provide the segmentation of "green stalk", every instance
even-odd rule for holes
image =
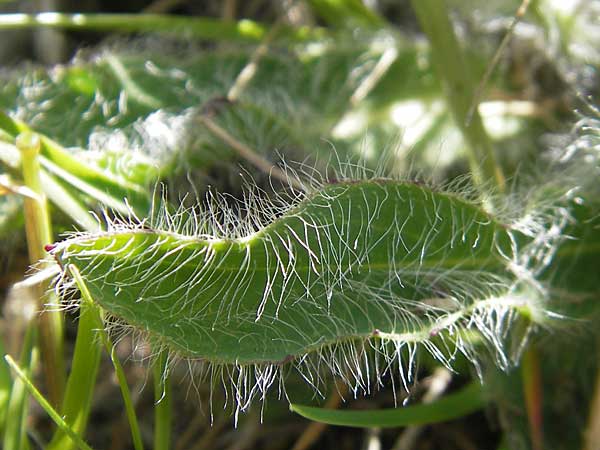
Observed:
[[[86,164],[80,160],[55,141],[43,135],[37,134],[39,138],[39,165],[43,166],[46,171],[53,172],[57,176],[81,191],[95,198],[100,198],[104,204],[122,213],[127,213],[130,209],[121,199],[127,198],[130,206],[139,214],[145,213],[149,205],[146,191],[139,186],[122,180],[117,180],[94,167]],[[0,128],[10,135],[16,138],[19,134],[29,134],[34,133],[27,124],[11,117],[4,112],[0,110]]]
[[[97,307],[91,301],[91,297],[85,285],[79,285],[83,300],[80,306],[79,322],[71,371],[68,380],[64,399],[61,411],[62,415],[72,431],[83,438],[87,424],[93,399],[93,394],[99,366],[101,351],[101,343],[96,333],[104,327]],[[63,430],[59,428],[55,433],[47,448],[49,450],[69,450],[74,448],[74,443],[70,435]]]
[[[444,0],[410,0],[421,27],[428,37],[431,46],[434,66],[438,76],[444,85],[448,102],[454,118],[467,144],[468,158],[474,183],[479,186],[486,183],[492,183],[501,193],[505,188],[505,180],[500,167],[498,166],[491,141],[484,127],[479,113],[476,109],[469,115],[474,96],[474,87],[473,76],[469,69],[467,58],[459,45],[451,23],[449,19],[448,11]]]
[[[52,406],[37,389],[30,380],[28,374],[20,368],[10,356],[11,355],[5,355],[5,360],[14,371],[22,383],[25,387],[56,424],[61,429],[66,433],[81,450],[92,450],[92,448],[81,439],[69,426]],[[20,449],[21,447],[5,447],[5,449]]]
[[[11,391],[12,382],[10,373],[8,365],[4,361],[0,361],[0,436],[2,436],[5,428],[6,414]],[[6,354],[2,340],[0,338],[0,354]]]
[[[21,378],[14,380],[7,407],[6,414],[6,426],[4,435],[2,448],[7,449],[24,449],[29,447],[25,437],[26,425],[26,421],[28,410],[28,400],[25,382]],[[34,321],[30,319],[25,335],[21,352],[20,363],[25,373],[30,374],[35,366],[37,353],[35,347],[37,328]]]
[[[164,33],[174,35],[180,35],[212,40],[228,40],[252,42],[258,42],[263,38],[267,30],[265,26],[256,22],[246,19],[236,22],[212,18],[198,17],[193,18],[169,15],[152,14],[68,14],[52,12],[33,14],[0,14],[0,30],[47,27],[58,29],[132,33],[141,32]],[[285,35],[294,40],[303,40],[322,37],[324,31],[306,27],[299,28],[285,27]]]
[[[107,334],[103,331],[102,337],[105,347],[109,353],[115,370],[121,391],[131,432],[133,445],[135,450],[143,450],[143,443],[139,426],[133,403],[125,374],[123,369],[116,354],[116,349],[109,340]]]
[[[167,366],[168,354],[166,350],[162,350],[156,360],[153,367],[153,375],[155,402],[155,417],[154,440],[154,450],[168,450],[170,446],[171,430],[171,392],[170,379]]]
[[[58,207],[73,220],[75,224],[83,230],[88,231],[96,231],[101,227],[98,222],[86,207],[59,182],[52,176],[44,171],[40,173],[41,182],[44,186],[46,194],[51,202]]]
[[[25,185],[38,196],[37,202],[30,199],[25,198],[25,210],[27,226],[27,236],[28,250],[31,263],[35,263],[45,257],[44,245],[51,243],[53,240],[51,232],[51,228],[46,199],[40,181],[40,170],[39,155],[41,144],[39,137],[32,133],[22,133],[17,137],[16,144],[17,148],[21,151],[21,156],[22,172]]]
[[[98,230],[99,226],[98,222],[81,201],[74,196],[58,181],[49,173],[42,169],[40,172],[40,181],[49,200],[66,214],[73,219],[78,226],[87,231],[93,231]],[[21,156],[19,151],[14,145],[15,136],[10,134],[5,131],[0,129],[0,162],[6,165],[8,169],[8,173],[17,173],[21,166]],[[10,126],[12,119],[0,110],[0,126]],[[4,144],[1,139],[4,132],[8,142]],[[41,138],[41,145],[43,150],[45,139]],[[18,130],[12,130],[18,133]]]
[[[32,133],[22,133],[17,136],[16,145],[21,152],[22,173],[25,185],[39,197],[35,200],[30,198],[24,198],[24,206],[26,233],[30,262],[34,264],[43,259],[45,255],[44,246],[53,242],[50,219],[46,197],[40,181],[40,171],[39,154],[41,145],[39,137]],[[49,305],[49,310],[40,315],[39,323],[41,338],[40,342],[42,363],[50,399],[53,405],[58,406],[62,399],[65,382],[65,371],[63,353],[63,315],[58,311],[59,301],[54,293],[47,291],[47,285],[40,285],[37,289],[41,308]]]
[[[96,315],[97,322],[95,331],[100,333],[105,348],[109,354],[115,370],[122,394],[129,423],[132,436],[132,439],[135,450],[143,450],[142,439],[136,415],[124,371],[116,355],[115,348],[112,344],[103,326],[101,317],[99,311]],[[82,305],[89,309],[94,309],[98,312],[98,308],[95,304],[87,286],[82,278],[78,269],[73,265],[69,265],[68,269],[75,280],[82,296]]]
[[[0,128],[6,136],[10,137],[11,142],[20,132],[27,131],[22,129],[23,124],[15,120],[7,114],[4,111],[0,110]]]

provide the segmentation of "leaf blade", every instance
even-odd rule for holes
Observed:
[[[290,410],[308,419],[332,425],[364,428],[375,427],[388,428],[430,424],[448,421],[465,416],[483,408],[486,404],[480,383],[476,381],[471,383],[459,391],[445,396],[429,404],[421,404],[397,408],[370,410],[334,410],[290,403]]]
[[[328,184],[260,230],[242,237],[186,236],[169,231],[121,227],[119,231],[80,237],[60,243],[54,253],[61,264],[77,264],[96,301],[106,310],[184,356],[231,364],[283,363],[321,349],[353,341],[371,340],[401,343],[428,343],[443,329],[457,329],[479,308],[516,307],[518,303],[498,297],[514,277],[507,269],[506,255],[510,253],[511,232],[480,208],[450,194],[437,193],[416,184],[377,180]],[[497,298],[475,303],[472,292]]]

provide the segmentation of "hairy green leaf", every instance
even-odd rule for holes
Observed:
[[[62,266],[76,264],[94,299],[110,313],[180,355],[225,364],[280,363],[301,359],[308,353],[369,341],[390,358],[421,343],[438,358],[449,363],[455,350],[469,353],[467,330],[476,329],[501,354],[503,328],[510,323],[516,309],[528,306],[523,299],[511,291],[519,279],[507,267],[514,262],[513,247],[520,234],[495,220],[482,209],[454,195],[436,192],[415,184],[378,179],[359,182],[344,181],[325,185],[294,204],[264,212],[277,216],[268,225],[253,231],[255,216],[236,224],[232,215],[212,208],[191,223],[175,223],[182,215],[164,217],[146,225],[114,224],[109,232],[79,235],[58,244],[52,252]],[[396,350],[386,354],[388,343]]]
[[[87,59],[81,57],[68,66],[55,68],[49,71],[38,69],[0,74],[0,106],[26,122],[34,129],[55,139],[65,146],[98,147],[121,151],[115,138],[109,143],[107,133],[123,128],[131,146],[139,148],[140,141],[152,139],[166,145],[178,130],[166,131],[165,124],[170,116],[175,116],[167,126],[181,128],[185,118],[185,111],[190,108],[215,107],[214,99],[223,101],[235,79],[251,58],[254,47],[208,52],[193,47],[184,49],[164,41],[156,40],[149,43],[139,42],[132,46],[102,49]],[[349,97],[374,66],[381,52],[363,45],[346,45],[325,46],[317,56],[301,49],[296,53],[277,53],[264,56],[256,73],[240,98],[245,121],[255,127],[263,121],[263,116],[280,117],[293,129],[294,122],[301,122],[322,133],[332,126],[347,107]],[[142,123],[159,109],[164,110],[162,116],[147,124]],[[271,146],[281,145],[283,138],[268,141]],[[263,139],[269,136],[268,127],[259,127],[265,131]]]

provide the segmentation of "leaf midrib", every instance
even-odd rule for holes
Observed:
[[[485,267],[492,269],[505,267],[500,256],[490,252],[490,256],[484,257],[474,257],[471,255],[467,257],[445,257],[433,260],[424,257],[422,263],[417,256],[414,262],[406,264],[403,258],[392,263],[372,263],[356,265],[352,263],[352,268],[356,268],[357,271],[364,270],[389,271],[393,266],[398,267],[421,269],[432,269],[438,267],[441,269],[457,268],[473,270],[481,269]],[[132,230],[125,233],[117,233],[112,235],[113,237],[117,235],[124,236],[130,234],[145,234],[155,236],[159,239],[162,235],[179,239],[179,234],[160,231],[143,230]],[[241,270],[238,265],[227,265],[221,264],[217,270],[221,272],[233,272]],[[294,267],[296,271],[312,271],[312,264],[296,265]],[[201,243],[201,247],[212,245],[200,239],[189,237],[184,238],[188,241],[195,241],[192,245]],[[190,262],[179,265],[179,268],[186,268],[191,271],[196,270],[198,266]],[[249,244],[242,244],[234,240],[220,240],[218,244],[227,244],[240,246]],[[105,259],[123,259],[122,255],[103,255]],[[263,266],[252,268],[256,272],[266,272],[268,267]],[[167,259],[158,264],[161,266],[172,264],[172,259]],[[324,264],[314,262],[315,268],[326,268]],[[489,262],[496,262],[497,264],[490,265]],[[141,252],[135,255],[134,257],[139,257]],[[102,237],[108,237],[108,235],[102,235]],[[186,251],[183,247],[180,251]]]

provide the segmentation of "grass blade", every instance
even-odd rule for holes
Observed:
[[[134,450],[143,450],[143,442],[135,410],[126,378],[125,373],[116,354],[116,349],[108,339],[108,337],[104,331],[103,334],[103,341],[106,349],[109,354],[115,370],[123,399],[131,433]]]
[[[117,357],[115,348],[110,341],[99,316],[97,316],[98,322],[95,331],[100,333],[104,346],[112,361],[119,384],[124,402],[126,412],[129,422],[132,439],[135,450],[143,450],[142,440],[138,422],[124,371]],[[81,293],[84,304],[87,308],[96,308],[90,293],[76,266],[70,265],[68,269],[70,274],[72,275]]]
[[[0,361],[0,436],[3,435],[5,427],[6,415],[12,384],[12,382],[8,365],[4,361]],[[0,342],[0,353],[5,354],[4,345],[1,339]]]
[[[261,41],[266,33],[265,25],[247,19],[237,22],[224,21],[219,19],[200,17],[187,17],[170,15],[148,14],[66,14],[54,12],[33,14],[0,14],[0,30],[44,27],[73,30],[86,30],[135,33],[140,32],[162,33],[214,40],[227,40],[253,42]],[[299,41],[324,36],[324,31],[305,27],[297,29],[290,27],[285,27],[283,31],[286,37]]]
[[[35,133],[40,139],[39,158],[39,165],[60,179],[93,198],[101,198],[103,202],[116,210],[126,213],[131,209],[123,202],[123,198],[128,198],[129,204],[138,214],[145,214],[150,204],[149,196],[146,189],[134,183],[111,176],[92,166],[83,162],[56,142],[43,135]],[[0,110],[0,128],[15,137],[22,133],[33,133],[27,124],[12,118]]]
[[[76,445],[82,450],[93,450],[90,446],[84,442],[78,434],[74,432],[58,413],[37,389],[30,380],[26,373],[21,369],[11,357],[12,356],[6,354],[4,358],[30,393],[60,429],[71,438]],[[22,448],[20,447],[4,447],[7,448]]]
[[[21,378],[13,381],[6,412],[6,426],[3,438],[3,449],[16,449],[27,448],[26,435],[25,436],[27,414],[29,409],[27,391],[25,383]],[[26,372],[30,373],[36,364],[37,356],[37,352],[35,346],[35,342],[37,334],[37,327],[33,320],[29,322],[27,328],[21,352],[20,362]]]
[[[374,427],[388,428],[430,424],[448,421],[462,417],[481,409],[485,406],[485,401],[479,381],[475,381],[459,391],[445,396],[431,403],[388,409],[352,411],[348,410],[334,410],[295,404],[290,405],[291,411],[295,412],[308,419],[332,425],[367,428]]]
[[[471,113],[470,109],[474,96],[474,85],[466,58],[459,44],[453,29],[445,3],[438,0],[413,0],[411,3],[419,21],[431,44],[434,66],[439,77],[445,85],[448,102],[456,123],[468,144],[468,156],[472,175],[475,182],[480,185],[485,182],[492,182],[497,189],[501,191],[505,190],[505,180],[500,167],[497,163],[491,141],[483,125],[482,119],[477,109]]]
[[[79,321],[71,371],[68,379],[61,410],[62,415],[72,431],[82,438],[86,429],[93,399],[93,394],[99,366],[101,353],[101,344],[97,334],[104,327],[96,305],[88,301],[81,303]],[[59,428],[53,437],[47,448],[51,450],[67,450],[73,448],[75,443],[63,429]],[[89,298],[89,292],[86,292],[83,285],[82,296]]]

